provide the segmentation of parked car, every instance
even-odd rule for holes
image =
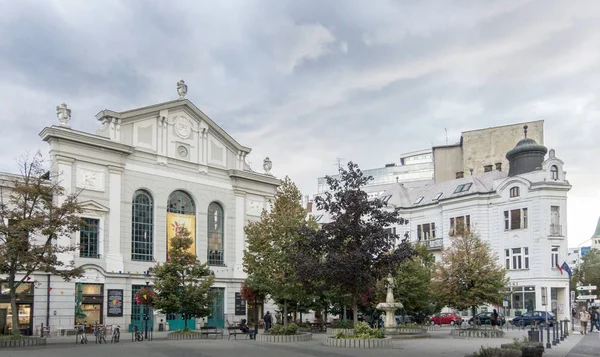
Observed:
[[[408,324],[413,323],[415,322],[413,317],[408,315],[396,315],[395,317],[397,325],[398,324]]]
[[[448,324],[453,325],[458,324],[458,325],[462,324],[462,317],[453,312],[449,313],[443,313],[436,315],[432,316],[430,319],[431,324],[434,325],[441,325]]]
[[[476,320],[478,325],[491,325],[491,318],[492,312],[481,312],[475,316],[475,320]],[[506,320],[503,314],[499,313],[498,314],[498,323],[502,325],[506,324]],[[468,321],[469,325],[473,325],[473,321],[474,319],[473,317]]]
[[[516,326],[525,326],[538,324],[539,325],[545,325],[546,321],[546,313],[547,317],[549,326],[553,326],[556,319],[551,313],[542,311],[527,311],[520,316],[516,316],[516,317],[512,319],[512,324]]]

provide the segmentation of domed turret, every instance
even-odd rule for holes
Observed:
[[[519,141],[515,147],[506,154],[506,157],[509,162],[509,176],[513,176],[534,171],[542,167],[547,150],[545,146],[537,144],[537,142],[531,138],[527,138],[527,124],[524,127],[524,132],[525,138]]]

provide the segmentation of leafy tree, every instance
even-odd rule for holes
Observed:
[[[250,322],[256,323],[261,319],[258,315],[258,311],[257,307],[259,301],[264,301],[266,297],[266,293],[260,290],[259,284],[258,284],[249,276],[241,285],[240,294],[243,300],[254,306],[253,313],[254,311],[254,316],[248,316]]]
[[[165,313],[182,313],[184,320],[208,316],[210,312],[210,306],[212,299],[210,291],[214,278],[206,263],[202,264],[194,253],[188,251],[194,242],[186,228],[181,228],[171,240],[169,255],[170,260],[162,264],[158,264],[152,270],[155,276],[154,283],[154,290],[156,294],[153,299],[153,306]],[[185,324],[184,332],[188,330],[187,324]]]
[[[395,282],[394,294],[395,298],[403,304],[403,312],[414,317],[422,323],[423,319],[439,311],[442,307],[437,300],[435,293],[432,289],[431,282],[435,267],[435,261],[432,253],[428,250],[426,245],[418,243],[414,245],[416,254],[409,259],[402,261],[397,264],[394,278]],[[378,301],[384,301],[387,291],[384,280],[378,281]]]
[[[451,243],[448,249],[444,249],[441,262],[437,263],[432,285],[439,298],[439,301],[447,306],[461,310],[471,309],[474,317],[478,306],[484,304],[500,304],[505,294],[504,290],[508,283],[505,270],[497,263],[497,258],[492,252],[488,243],[482,241],[479,236],[469,231],[463,231],[451,238]]]
[[[296,260],[300,272],[304,275],[323,281],[343,295],[350,295],[355,327],[357,325],[359,304],[368,302],[375,290],[376,282],[393,271],[395,264],[413,255],[414,251],[405,238],[398,246],[398,237],[385,228],[405,223],[396,210],[386,210],[384,201],[377,199],[370,200],[362,188],[373,177],[365,177],[356,164],[349,162],[346,170],[342,166],[339,170],[339,179],[326,176],[329,189],[322,197],[316,197],[315,202],[318,209],[326,211],[331,218],[331,222],[323,224],[319,231],[305,227],[300,231],[304,237],[300,244],[302,247]],[[302,264],[307,260],[309,264]],[[307,254],[313,255],[312,259]]]
[[[17,287],[30,280],[31,273],[44,272],[59,276],[66,281],[82,275],[83,269],[74,266],[74,262],[65,263],[58,259],[58,255],[75,251],[78,247],[60,242],[59,238],[68,236],[79,229],[82,223],[78,215],[83,211],[75,195],[66,195],[64,188],[59,185],[57,180],[50,180],[47,172],[44,168],[41,154],[39,152],[30,160],[26,159],[21,162],[21,175],[0,185],[0,277],[0,282],[7,286],[11,304],[13,326],[18,326],[17,302]],[[18,336],[20,329],[12,328],[12,334]]]
[[[300,237],[299,229],[306,223],[316,228],[316,222],[307,219],[307,214],[301,203],[301,193],[294,183],[287,176],[282,182],[277,191],[271,212],[262,211],[260,221],[249,223],[245,228],[247,239],[247,249],[244,255],[244,268],[259,289],[266,292],[276,300],[283,301],[284,311],[284,316],[287,316],[288,300],[301,300],[305,293],[300,282],[296,278],[296,273],[292,263],[292,258],[296,252],[293,245]],[[285,326],[288,319],[284,319]]]
[[[581,259],[581,263],[579,265],[574,271],[571,278],[571,290],[576,290],[577,284],[580,283],[586,286],[591,285],[596,286],[600,286],[600,250],[596,249],[592,249]]]

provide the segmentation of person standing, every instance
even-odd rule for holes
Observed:
[[[265,333],[269,332],[270,329],[272,325],[272,316],[268,310],[266,314],[265,314],[263,319],[265,324]]]
[[[593,332],[593,328],[596,326],[596,330],[600,330],[597,326],[598,320],[598,309],[592,309],[591,312],[590,324],[590,328],[589,332]]]
[[[493,309],[493,311],[490,317],[491,317],[491,326],[494,328],[492,329],[497,329],[498,327],[498,321],[499,315],[496,309]]]
[[[579,317],[582,330],[579,332],[583,335],[587,334],[587,325],[590,319],[590,315],[585,306],[582,306],[582,308],[579,314]]]

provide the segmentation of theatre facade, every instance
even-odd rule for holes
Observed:
[[[80,249],[73,253],[59,256],[65,263],[72,260],[85,269],[84,276],[68,283],[58,277],[41,274],[32,275],[19,304],[20,328],[33,331],[43,323],[53,330],[72,328],[75,323],[119,324],[122,329],[142,327],[146,311],[134,301],[136,291],[152,283],[152,276],[147,274],[150,268],[167,259],[168,239],[174,235],[176,227],[185,226],[192,234],[195,253],[202,262],[207,262],[215,275],[212,314],[206,318],[186,322],[191,326],[206,323],[219,327],[250,315],[246,304],[240,297],[240,286],[245,277],[242,266],[245,244],[244,227],[249,221],[258,220],[263,209],[268,209],[280,181],[269,173],[273,164],[266,157],[261,172],[254,172],[245,161],[251,149],[240,144],[186,98],[187,86],[179,82],[179,99],[172,101],[121,112],[103,110],[95,116],[102,126],[95,134],[75,130],[70,127],[70,111],[65,104],[57,107],[59,123],[42,129],[40,137],[49,144],[52,167],[50,179],[59,181],[68,193],[76,193],[85,210],[81,217],[86,221],[85,227],[70,236],[59,238],[59,244],[79,245]],[[185,323],[178,314],[164,315],[155,311],[148,311],[149,327],[177,329]],[[4,308],[5,328],[10,328],[10,307],[4,307],[5,288],[0,292],[0,326]],[[85,318],[75,319],[76,300],[81,305]]]

